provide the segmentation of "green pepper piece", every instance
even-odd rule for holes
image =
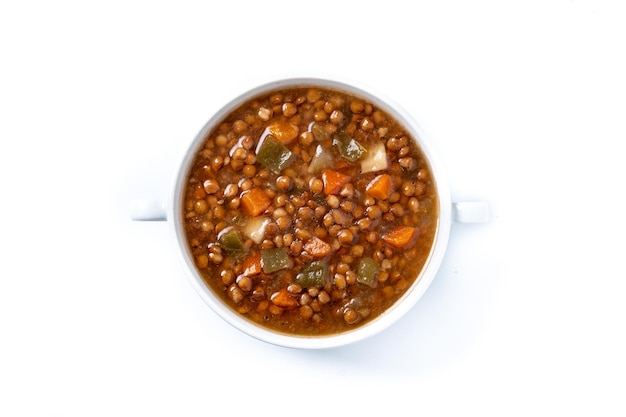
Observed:
[[[223,249],[229,252],[236,252],[243,251],[244,248],[243,241],[237,229],[231,226],[222,230],[218,236],[218,245]]]
[[[377,276],[380,269],[378,263],[369,257],[365,257],[360,260],[358,267],[357,276],[356,280],[360,283],[372,287],[376,284],[377,280]]]
[[[320,288],[324,286],[328,278],[328,263],[323,260],[318,260],[312,262],[304,267],[296,276],[295,281],[304,288],[313,287]]]
[[[310,130],[311,130],[312,135],[313,134],[316,141],[321,142],[327,139],[328,139],[328,134],[325,129],[322,125],[317,123],[313,123]]]
[[[281,247],[282,248],[265,249],[261,251],[261,263],[264,273],[272,273],[280,270],[289,268],[291,266],[291,262],[288,253],[287,248]]]
[[[293,153],[284,145],[271,135],[267,135],[259,145],[256,157],[257,161],[262,164],[273,172],[279,174],[282,170],[290,165],[293,161]]]
[[[360,143],[353,138],[348,135],[344,132],[338,132],[333,138],[333,145],[337,146],[339,153],[342,157],[350,162],[356,162],[363,158],[366,155],[367,151]]]

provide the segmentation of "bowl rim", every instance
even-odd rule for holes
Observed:
[[[366,87],[352,80],[348,81],[327,77],[298,77],[279,78],[262,83],[241,93],[224,105],[212,115],[195,137],[186,147],[176,169],[167,206],[167,217],[171,225],[170,229],[176,242],[178,257],[186,271],[186,275],[193,288],[210,308],[225,321],[239,330],[259,340],[283,347],[303,349],[320,349],[338,347],[354,343],[378,334],[395,323],[402,317],[418,302],[432,282],[438,271],[447,248],[451,224],[451,200],[448,182],[440,160],[433,152],[425,132],[413,117],[400,105],[371,87]],[[182,216],[182,201],[185,183],[197,151],[206,138],[207,134],[231,112],[243,103],[264,93],[282,88],[315,87],[335,89],[364,98],[390,114],[403,125],[414,139],[429,163],[436,186],[438,198],[439,213],[435,238],[431,251],[418,277],[404,295],[384,312],[373,320],[354,329],[339,333],[320,336],[306,336],[281,333],[254,323],[236,312],[219,298],[205,282],[196,268],[193,260],[189,253],[184,235]]]

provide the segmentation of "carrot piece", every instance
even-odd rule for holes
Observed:
[[[281,308],[286,309],[292,309],[297,308],[299,304],[297,299],[291,296],[289,292],[285,289],[282,289],[272,294],[270,298],[273,304]]]
[[[299,130],[298,126],[291,123],[287,120],[282,120],[274,123],[268,126],[267,130],[281,143],[286,145],[291,143],[297,138],[299,134]]]
[[[324,169],[322,172],[322,179],[324,186],[324,193],[327,195],[334,194],[338,194],[343,186],[349,182],[350,177],[346,175],[336,171],[328,169]]]
[[[243,261],[243,275],[249,276],[256,275],[262,272],[261,257],[259,252],[248,255]]]
[[[245,214],[251,217],[255,217],[261,214],[270,206],[271,202],[270,198],[262,189],[258,188],[252,188],[252,189],[243,194],[241,198],[241,206]]]
[[[390,196],[393,191],[393,184],[390,174],[381,174],[374,178],[366,187],[366,193],[378,199],[383,200],[387,200]]]
[[[416,242],[419,235],[419,231],[415,227],[405,226],[398,226],[382,236],[383,241],[392,246],[399,249],[406,249],[412,247]]]
[[[316,258],[322,258],[330,254],[331,250],[331,246],[326,242],[315,236],[314,236],[305,243],[303,247],[303,250],[313,257]]]

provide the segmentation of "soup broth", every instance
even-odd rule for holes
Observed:
[[[258,325],[291,335],[321,336],[353,329],[378,317],[404,295],[418,277],[430,254],[438,224],[436,185],[425,157],[405,128],[386,112],[364,99],[343,91],[325,88],[302,87],[277,90],[251,99],[226,116],[216,128],[208,133],[191,166],[184,193],[183,221],[189,251],[207,285],[235,311]]]

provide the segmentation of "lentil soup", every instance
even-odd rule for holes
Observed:
[[[426,158],[406,129],[390,115],[367,100],[338,89],[307,87],[282,88],[252,98],[227,115],[205,137],[190,166],[183,193],[183,225],[189,253],[204,281],[232,310],[260,326],[290,335],[319,336],[335,334],[356,328],[378,317],[401,298],[418,278],[431,252],[438,225],[438,203],[436,186]]]

